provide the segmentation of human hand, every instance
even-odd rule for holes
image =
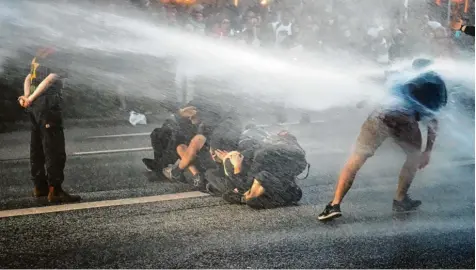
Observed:
[[[31,105],[31,101],[26,97],[24,96],[20,96],[18,99],[20,106],[23,106],[21,107],[26,108],[30,106]]]
[[[220,160],[224,161],[222,160],[225,160],[226,156],[228,153],[224,151],[220,150],[216,150],[215,152],[216,158],[217,156]]]
[[[238,152],[232,152],[230,156],[230,161],[235,168],[241,168],[242,162],[244,158],[242,154]]]

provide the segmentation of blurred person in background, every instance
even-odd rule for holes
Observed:
[[[406,46],[405,41],[405,36],[402,31],[401,32],[398,28],[394,36],[393,41],[388,50],[389,59],[390,63],[394,63],[394,62],[402,60],[404,58],[409,56],[409,52]]]
[[[175,6],[171,6],[169,7],[165,7],[165,18],[166,22],[169,27],[175,27],[179,26],[179,24],[177,16],[177,9]]]
[[[177,108],[181,107],[193,100],[195,95],[195,82],[197,74],[197,68],[199,68],[184,57],[178,57],[177,61],[175,77],[175,81],[177,101]],[[185,29],[190,32],[195,33],[199,35],[205,35],[205,23],[203,13],[203,5],[195,5],[190,8],[190,17],[185,25]]]
[[[67,76],[68,62],[68,57],[61,57],[60,53],[51,47],[39,49],[34,59],[32,60],[30,73],[26,77],[24,83],[24,94],[18,99],[21,106],[25,108],[29,115],[31,123],[30,161],[31,169],[31,178],[34,184],[33,194],[36,198],[47,196],[48,202],[53,203],[68,203],[80,201],[80,197],[76,195],[71,195],[64,191],[62,186],[64,179],[64,171],[66,160],[65,141],[63,129],[62,106],[62,91],[64,84],[64,80]]]
[[[178,108],[182,107],[186,104],[194,99],[195,93],[195,80],[196,76],[193,64],[183,58],[177,59],[175,78],[175,86],[177,101],[176,107]]]
[[[250,11],[245,12],[245,14],[242,21],[242,27],[237,33],[237,37],[239,41],[249,45],[258,46],[260,45],[260,42],[258,38],[259,34],[258,30],[259,22],[258,18],[257,18],[255,13],[253,11],[249,10]]]
[[[375,60],[378,63],[383,65],[388,63],[388,43],[384,35],[384,29],[381,25],[377,27],[371,27],[368,31],[367,33],[370,39],[370,51],[372,56]]]
[[[188,31],[199,34],[204,35],[205,33],[206,26],[205,24],[205,20],[203,12],[204,7],[198,4],[191,7],[190,17],[188,21],[185,25],[185,29]]]
[[[278,22],[273,23],[273,27],[275,36],[275,47],[280,48],[288,48],[291,43],[292,45],[293,27],[293,17],[291,13],[292,12],[286,10],[286,11],[282,12],[282,16]]]
[[[319,26],[315,21],[312,15],[308,15],[303,18],[301,25],[300,38],[300,39],[303,46],[307,49],[311,49],[315,48],[319,45],[318,40],[319,30]]]
[[[223,38],[233,37],[234,36],[234,32],[231,28],[231,22],[229,19],[225,18],[221,21],[221,22],[216,24],[213,28],[212,33],[214,37]]]
[[[441,26],[442,27],[438,27],[433,30],[433,36],[431,46],[432,50],[432,54],[436,57],[450,57],[454,56],[455,52],[455,45],[453,41],[448,34],[448,32],[445,28]]]

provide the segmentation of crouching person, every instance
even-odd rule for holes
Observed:
[[[264,137],[262,131],[259,138],[242,138],[238,147],[239,151],[231,151],[227,144],[212,139],[211,152],[213,158],[223,166],[217,170],[208,170],[206,176],[209,183],[208,189],[212,194],[221,195],[223,199],[231,203],[244,204],[256,209],[266,209],[294,205],[302,199],[302,191],[296,183],[297,176],[303,172],[308,165],[305,158],[305,153],[299,145],[295,137],[286,132],[282,132],[277,135],[268,135]]]
[[[227,113],[222,113],[220,109],[211,105],[213,104],[207,104],[207,106],[203,106],[197,110],[196,120],[199,124],[196,134],[188,141],[178,145],[176,149],[179,159],[169,164],[170,165],[162,170],[163,175],[168,179],[175,181],[180,181],[190,183],[197,189],[201,190],[205,189],[207,182],[203,175],[207,169],[216,167],[209,153],[209,137],[219,137],[214,134],[222,134],[227,131],[228,136],[234,140],[237,146],[241,130],[241,124],[239,120],[233,112]]]
[[[197,133],[197,125],[199,122],[197,115],[197,110],[194,106],[189,106],[179,110],[166,119],[162,126],[153,130],[150,136],[151,138],[151,142],[154,153],[154,159],[146,158],[142,160],[149,171],[155,172],[161,175],[164,168],[178,159],[180,158],[176,150],[179,145],[186,143]]]

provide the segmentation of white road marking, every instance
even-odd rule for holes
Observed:
[[[103,154],[116,153],[131,152],[150,151],[154,149],[151,147],[143,147],[141,148],[128,148],[124,149],[104,150],[93,151],[79,152],[75,152],[71,155],[74,156],[92,155]]]
[[[101,139],[114,138],[127,137],[148,136],[150,135],[150,132],[146,132],[144,133],[134,133],[116,134],[108,135],[92,136],[86,138],[88,139]],[[258,127],[263,128],[277,126],[289,126],[302,124],[299,122],[288,122],[286,123],[275,124],[269,125],[271,124],[255,125]],[[310,124],[314,124],[326,122],[322,120],[318,120],[320,121],[311,121]]]
[[[129,148],[121,149],[103,150],[91,151],[79,152],[75,152],[70,155],[72,156],[80,156],[91,155],[108,154],[119,153],[132,152],[153,151],[153,147],[143,147],[139,148]],[[326,149],[326,151],[324,152],[319,152],[322,154],[345,153],[346,153],[346,151],[339,149]],[[302,144],[301,146],[307,149],[315,145],[313,144]],[[316,148],[319,149],[321,148]]]
[[[9,210],[0,211],[0,218],[5,218],[19,216],[32,215],[50,213],[70,211],[86,209],[129,205],[150,203],[192,198],[205,197],[211,195],[196,191],[194,192],[188,192],[144,197],[102,201],[92,202],[88,202],[72,204],[56,205],[52,206],[28,208],[21,209]]]
[[[150,132],[145,132],[147,133],[135,133],[117,134],[110,135],[94,136],[89,137],[86,139],[93,139],[110,138],[126,137],[143,136],[149,136],[150,134]]]

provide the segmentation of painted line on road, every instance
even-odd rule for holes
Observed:
[[[71,204],[57,205],[52,206],[28,208],[11,210],[0,211],[0,218],[4,218],[20,216],[33,215],[49,213],[63,212],[87,209],[101,208],[106,207],[120,206],[140,204],[159,202],[192,198],[205,197],[210,196],[209,194],[196,191],[192,192],[188,192],[153,196],[112,200]]]
[[[75,152],[70,155],[72,156],[78,156],[93,155],[106,154],[119,153],[132,152],[153,151],[153,147],[144,147],[140,148],[127,148],[123,149],[103,150],[92,151],[80,152]],[[346,151],[340,150],[328,150],[323,153],[325,154],[342,153],[346,153]],[[305,144],[301,146],[305,147],[303,148],[307,148],[309,147]]]
[[[120,153],[127,152],[133,152],[150,151],[154,149],[151,147],[144,147],[140,148],[127,148],[123,149],[105,150],[92,151],[80,152],[75,152],[71,155],[74,156],[94,155],[101,154]]]
[[[109,135],[95,136],[87,137],[87,139],[93,139],[110,138],[128,137],[143,136],[149,136],[150,134],[150,132],[145,132],[147,133],[133,133],[119,134]]]
[[[92,136],[86,138],[88,139],[103,139],[112,138],[131,137],[146,136],[150,136],[150,132],[146,132],[144,133],[134,133],[116,134],[108,135]],[[287,123],[275,124],[269,125],[271,124],[255,125],[258,127],[263,128],[281,126],[288,126],[299,125],[303,123],[297,122],[289,122]],[[318,120],[320,121],[312,121],[308,124],[314,124],[326,122],[322,120]]]

